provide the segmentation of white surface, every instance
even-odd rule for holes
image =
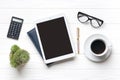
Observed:
[[[0,80],[120,80],[120,46],[119,48],[120,42],[120,4],[119,0],[0,0]],[[30,40],[27,35],[26,32],[33,28],[33,22],[39,19],[45,18],[48,17],[53,16],[60,13],[64,13],[67,17],[74,40],[75,46],[76,44],[76,27],[80,27],[80,54],[76,56],[77,57],[73,60],[63,61],[57,64],[55,64],[50,67],[46,67],[43,62],[40,56]],[[95,33],[103,34],[104,35],[112,42],[113,50],[112,54],[108,60],[102,63],[94,63],[90,61],[84,56],[83,51],[83,45],[86,38]],[[12,44],[17,44],[21,47],[29,51],[30,53],[31,59],[21,71],[19,71],[11,67],[9,63],[9,58],[10,48]],[[12,16],[15,16],[20,17],[24,19],[24,23],[22,29],[19,40],[18,41],[6,38],[10,22]],[[105,21],[103,25],[100,29],[95,29],[90,26],[91,25],[86,25],[79,23],[76,17],[78,11],[84,12],[102,19]]]

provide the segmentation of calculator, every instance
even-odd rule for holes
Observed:
[[[10,38],[18,40],[22,26],[24,20],[20,18],[14,17],[13,18],[12,16],[11,21],[8,32],[7,37]]]

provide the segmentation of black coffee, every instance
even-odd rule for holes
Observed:
[[[106,47],[105,43],[101,40],[96,40],[92,42],[91,46],[91,50],[96,54],[100,54],[104,52],[106,48]]]

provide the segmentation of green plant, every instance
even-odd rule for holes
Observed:
[[[27,51],[20,48],[18,47],[20,46],[14,45],[11,47],[10,58],[10,62],[11,66],[16,68],[17,67],[21,65],[23,65],[28,62],[30,57],[29,58],[29,53]]]

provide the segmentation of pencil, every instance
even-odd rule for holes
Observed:
[[[80,32],[78,27],[77,29],[77,49],[78,55],[80,53],[79,48],[80,47],[79,44],[79,40],[80,34],[79,36]]]

